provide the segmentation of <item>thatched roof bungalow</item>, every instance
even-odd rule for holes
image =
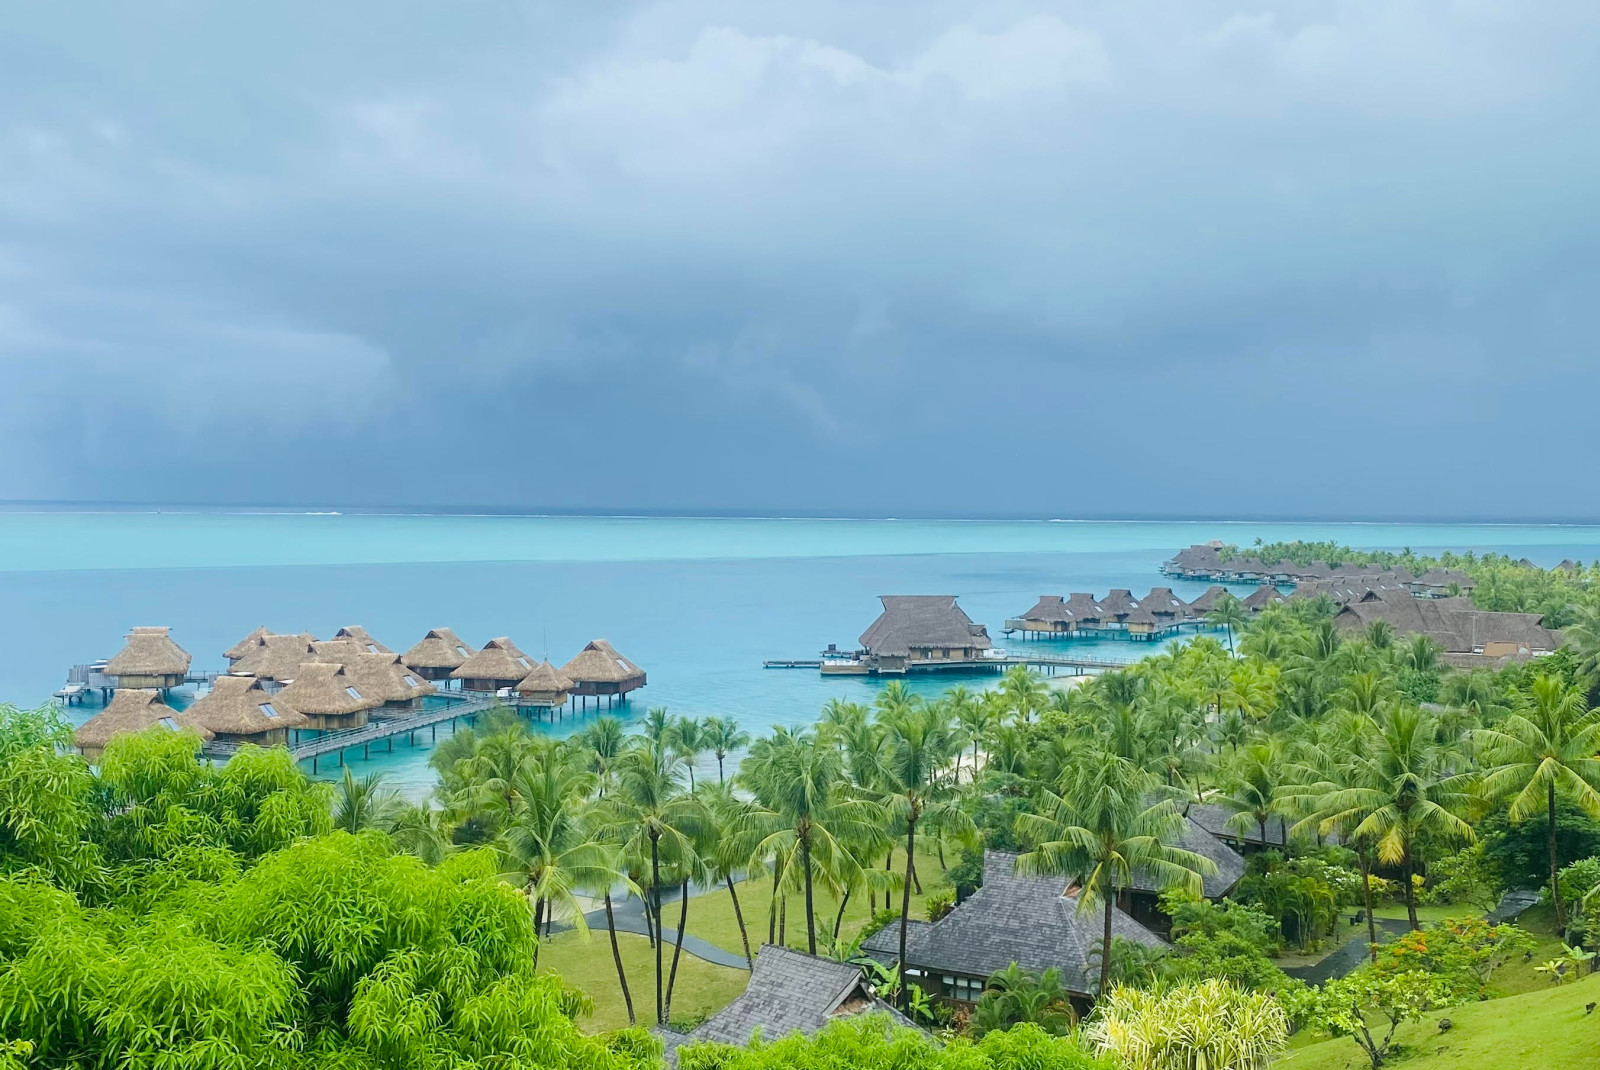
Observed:
[[[300,665],[312,659],[315,640],[311,633],[304,632],[297,634],[271,634],[261,637],[259,644],[234,663],[230,671],[233,675],[254,677],[259,680],[275,684],[285,683],[293,679]]]
[[[1165,587],[1153,588],[1142,601],[1142,607],[1152,615],[1159,624],[1165,625],[1180,621],[1189,615],[1189,606],[1169,588]]]
[[[382,703],[373,711],[373,716],[408,713],[419,708],[424,698],[437,693],[438,688],[404,664],[400,655],[392,653],[360,653],[351,661],[344,663],[345,672],[355,680],[358,690]]]
[[[1243,608],[1252,613],[1257,613],[1271,605],[1288,601],[1273,585],[1263,584],[1241,601]]]
[[[1416,598],[1404,592],[1368,590],[1358,599],[1345,604],[1334,618],[1335,625],[1345,632],[1363,631],[1375,620],[1386,620],[1397,635],[1427,634],[1433,638],[1452,666],[1469,667],[1508,658],[1523,659],[1550,653],[1562,646],[1561,632],[1547,628],[1541,614],[1487,611],[1476,608],[1467,597]]]
[[[117,687],[166,689],[181,686],[186,680],[192,657],[170,638],[168,627],[135,627],[126,637],[126,645],[108,663],[104,671],[105,675],[115,678]]]
[[[287,744],[289,730],[309,727],[309,720],[276,694],[267,691],[259,679],[243,676],[219,676],[211,689],[175,719],[179,725],[213,733],[219,742],[251,743],[263,746]]]
[[[485,692],[496,692],[503,688],[512,688],[532,671],[535,663],[507,637],[499,637],[491,640],[450,673],[451,677],[462,681],[462,687],[466,690]]]
[[[1189,604],[1189,614],[1194,617],[1203,617],[1216,609],[1224,596],[1232,594],[1225,587],[1214,584]]]
[[[340,664],[313,661],[303,663],[293,680],[278,693],[283,700],[307,718],[310,728],[323,731],[360,728],[368,724],[370,712],[382,705],[382,700],[364,688]]]
[[[144,731],[159,724],[172,731],[180,731],[183,727],[177,721],[179,713],[161,701],[161,692],[154,689],[118,688],[106,708],[77,729],[74,737],[78,749],[91,763],[101,759],[105,747],[114,736]],[[191,727],[204,742],[214,737],[210,731],[199,727]]]
[[[226,650],[223,655],[232,666],[260,645],[265,636],[271,634],[264,625],[258,627],[244,638]]]
[[[909,665],[943,661],[968,661],[980,658],[992,645],[985,627],[973,622],[957,603],[955,596],[941,595],[880,595],[883,611],[860,637],[861,644],[879,672],[904,672]]]
[[[369,634],[363,626],[355,625],[340,628],[334,635],[334,640],[349,640],[359,644],[365,653],[394,653],[391,649],[380,643]]]
[[[595,639],[588,644],[561,669],[561,673],[573,681],[571,692],[579,696],[622,695],[644,686],[646,682],[646,672],[616,651],[606,639]]]
[[[417,643],[402,655],[403,662],[425,679],[433,681],[450,679],[452,672],[473,655],[471,649],[450,628],[437,628],[431,630]]]
[[[557,707],[564,704],[575,687],[575,681],[563,671],[556,668],[547,660],[542,660],[516,687],[517,693],[525,704],[540,707]]]

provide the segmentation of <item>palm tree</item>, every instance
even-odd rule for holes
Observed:
[[[1587,603],[1579,606],[1572,620],[1562,632],[1563,640],[1580,656],[1579,672],[1591,679],[1600,675],[1600,603]]]
[[[685,791],[687,775],[682,757],[647,741],[644,745],[627,748],[616,762],[617,785],[604,802],[601,820],[606,828],[621,841],[624,854],[648,865],[649,884],[646,902],[656,932],[655,951],[656,1010],[658,1025],[666,1023],[665,980],[663,966],[661,894],[663,862],[675,873],[687,874],[700,862],[698,848],[712,822],[703,802]],[[678,936],[680,949],[684,926],[680,922]],[[681,909],[687,911],[687,895]]]
[[[1023,874],[1060,876],[1079,883],[1079,911],[1103,908],[1102,948],[1111,948],[1114,903],[1119,890],[1132,888],[1135,874],[1151,878],[1159,888],[1183,887],[1198,897],[1202,888],[1202,876],[1216,873],[1215,864],[1203,856],[1173,845],[1181,841],[1184,819],[1169,800],[1150,801],[1150,777],[1127,760],[1104,754],[1084,762],[1061,782],[1061,794],[1045,789],[1040,792],[1039,813],[1024,813],[1017,818],[1017,833],[1034,848],[1018,857],[1017,870]],[[1112,955],[1101,954],[1099,992],[1108,991]]]
[[[753,959],[746,925],[734,877],[743,874],[749,877],[762,863],[751,836],[738,834],[737,829],[753,805],[736,797],[731,784],[720,782],[715,786],[704,786],[699,791],[713,823],[708,836],[713,848],[704,853],[711,879],[722,882],[728,890],[748,967],[753,968]]]
[[[978,771],[978,758],[980,742],[984,734],[993,722],[992,707],[984,701],[983,696],[976,695],[963,686],[959,685],[946,691],[945,700],[946,706],[972,745],[972,780],[976,782]],[[956,772],[959,779],[959,757]]]
[[[760,837],[750,852],[755,858],[797,851],[804,897],[808,953],[816,955],[814,892],[815,863],[820,865],[835,886],[851,886],[860,883],[861,862],[849,845],[858,844],[873,852],[886,843],[881,812],[865,799],[847,796],[842,760],[837,750],[820,741],[814,733],[805,732],[753,753],[741,767],[738,780],[755,797],[758,805],[743,813],[737,827],[740,832]]]
[[[1234,831],[1244,833],[1252,824],[1256,827],[1263,843],[1267,843],[1267,824],[1271,817],[1281,814],[1284,809],[1283,793],[1285,777],[1285,758],[1280,743],[1270,738],[1250,743],[1237,753],[1231,764],[1231,777],[1225,792],[1211,800],[1232,813],[1227,825]]]
[[[703,724],[700,720],[682,714],[673,721],[668,733],[669,743],[685,760],[689,775],[689,787],[692,792],[695,786],[695,763],[699,754],[710,748]]]
[[[1227,592],[1220,598],[1211,612],[1207,614],[1207,621],[1214,626],[1224,627],[1227,631],[1229,654],[1234,654],[1234,633],[1236,629],[1242,627],[1247,623],[1249,616],[1239,599]]]
[[[1600,817],[1600,726],[1600,710],[1587,710],[1581,692],[1554,675],[1539,675],[1525,692],[1519,693],[1520,708],[1494,728],[1473,732],[1492,765],[1485,773],[1482,786],[1490,796],[1511,796],[1509,817],[1518,823],[1543,809],[1548,823],[1547,838],[1550,885],[1558,932],[1566,928],[1566,915],[1558,884],[1556,809],[1558,796],[1568,798],[1592,816]]]
[[[704,745],[714,753],[718,766],[719,784],[725,782],[724,769],[724,761],[727,754],[749,745],[751,738],[748,732],[742,731],[735,719],[715,716],[708,716],[703,723],[705,734]]]
[[[389,827],[390,837],[400,851],[417,857],[429,865],[438,865],[453,850],[449,832],[445,825],[443,812],[427,804],[400,803]]]
[[[903,974],[905,968],[911,892],[914,881],[914,859],[917,827],[923,821],[968,843],[975,842],[976,830],[971,817],[958,805],[959,793],[955,784],[938,775],[956,752],[958,739],[940,710],[921,704],[888,707],[879,717],[884,736],[874,780],[874,792],[890,818],[906,829],[906,859],[900,916],[898,963]],[[909,999],[909,985],[901,985],[902,1003]]]
[[[1031,720],[1033,714],[1043,711],[1048,705],[1050,690],[1039,676],[1024,665],[1019,665],[1007,671],[1002,680],[998,691],[1006,697],[1009,706],[1018,719],[1026,723]]]
[[[1381,862],[1401,865],[1410,928],[1419,928],[1413,881],[1419,844],[1425,839],[1437,842],[1470,842],[1476,837],[1471,826],[1459,815],[1472,807],[1471,777],[1455,771],[1457,755],[1439,742],[1434,718],[1418,708],[1383,707],[1350,756],[1344,782],[1328,793],[1318,808],[1324,829],[1347,828],[1356,840],[1373,845]]]
[[[377,772],[358,778],[354,776],[349,766],[345,766],[341,779],[335,787],[333,807],[333,827],[352,833],[357,833],[366,829],[388,830],[400,813],[402,804],[398,794],[384,786],[385,773]]]
[[[591,771],[596,775],[599,796],[603,798],[611,782],[614,764],[624,749],[626,736],[622,722],[615,717],[602,715],[575,737],[576,742],[588,751]]]

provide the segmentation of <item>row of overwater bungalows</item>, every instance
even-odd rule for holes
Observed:
[[[95,761],[113,736],[161,725],[176,731],[190,728],[203,739],[269,746],[290,743],[291,733],[339,731],[363,727],[371,720],[409,716],[426,698],[454,685],[462,692],[499,695],[509,704],[540,709],[563,707],[572,697],[616,699],[646,684],[646,673],[602,639],[592,641],[562,668],[524,654],[508,637],[495,638],[475,652],[448,628],[433,629],[404,654],[396,654],[358,626],[341,628],[331,640],[318,640],[309,633],[276,634],[260,627],[224,653],[231,667],[181,713],[165,703],[165,692],[189,680],[190,655],[173,641],[166,627],[136,627],[124,647],[103,670],[116,684],[107,707],[77,730],[79,750]]]
[[[1089,593],[1074,593],[1069,596],[1042,595],[1034,607],[1018,617],[1006,620],[1004,627],[1007,634],[1021,633],[1023,639],[1035,636],[1102,638],[1155,639],[1175,633],[1185,626],[1199,626],[1229,593],[1223,586],[1212,586],[1192,602],[1187,602],[1166,587],[1153,588],[1144,598],[1136,598],[1128,589],[1115,589],[1100,599]],[[1286,599],[1273,585],[1263,585],[1240,602],[1248,612],[1255,612]]]

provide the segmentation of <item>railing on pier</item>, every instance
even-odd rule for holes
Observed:
[[[418,730],[428,728],[463,717],[472,718],[496,706],[506,704],[499,696],[486,695],[427,709],[405,717],[372,720],[364,727],[324,733],[286,746],[295,761],[315,761],[324,756],[339,755],[341,764],[343,752],[354,747],[369,747],[372,743],[403,736],[410,737]],[[225,760],[238,751],[240,744],[228,742],[213,742],[205,746],[203,753],[210,758]]]

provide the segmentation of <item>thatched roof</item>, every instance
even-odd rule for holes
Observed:
[[[264,625],[258,627],[243,639],[225,651],[223,656],[231,662],[243,657],[260,644],[261,639],[270,633]]]
[[[277,729],[293,729],[305,727],[310,723],[306,717],[279,696],[265,691],[259,679],[237,676],[220,676],[215,680],[212,690],[201,697],[177,718],[178,724],[221,734],[242,735],[260,734]]]
[[[644,671],[616,651],[606,639],[596,639],[588,644],[560,670],[575,683],[622,683],[644,675]]]
[[[158,676],[187,674],[191,661],[191,656],[169,637],[169,627],[136,627],[128,634],[126,646],[109,661],[104,672],[110,676]]]
[[[1189,612],[1196,616],[1202,616],[1214,610],[1225,595],[1231,594],[1225,587],[1218,585],[1213,585],[1189,604]]]
[[[376,640],[360,625],[341,627],[334,635],[335,640],[351,640],[359,644],[365,653],[395,653]]]
[[[417,674],[403,663],[400,655],[391,653],[364,653],[356,656],[354,660],[344,663],[345,673],[355,680],[355,685],[359,691],[382,702],[408,701],[437,693],[437,687]]]
[[[1182,617],[1188,610],[1188,605],[1169,588],[1165,587],[1152,588],[1142,602],[1143,607],[1155,615],[1166,617]]]
[[[283,700],[304,714],[329,716],[347,714],[375,708],[384,701],[362,688],[354,676],[347,673],[342,665],[325,662],[307,662],[301,666],[293,681],[279,693]]]
[[[1288,600],[1271,584],[1264,584],[1248,595],[1242,602],[1243,607],[1250,611],[1258,611],[1270,605]]]
[[[311,657],[307,660],[312,660],[337,664],[351,664],[364,654],[369,653],[364,645],[356,640],[347,638],[313,642],[311,646]]]
[[[472,655],[471,649],[449,628],[437,628],[429,631],[421,640],[402,655],[402,659],[406,665],[420,669],[453,669],[458,667]]]
[[[262,637],[258,645],[232,666],[230,672],[236,675],[251,676],[264,680],[283,681],[292,679],[301,664],[311,659],[313,646],[316,641],[310,633],[303,632],[296,635],[270,634]]]
[[[520,693],[558,693],[570,691],[575,685],[575,681],[561,670],[555,668],[547,659],[537,664],[534,668],[515,688]]]
[[[134,689],[118,688],[106,708],[77,729],[75,739],[79,748],[103,748],[112,737],[119,734],[140,732],[157,724],[162,724],[175,731],[182,727],[176,722],[179,713],[161,701],[159,691],[151,689]],[[196,731],[206,740],[213,738],[211,731],[197,727]]]
[[[1465,597],[1419,599],[1401,591],[1368,589],[1360,598],[1346,603],[1335,618],[1335,624],[1345,630],[1365,629],[1374,620],[1386,620],[1400,636],[1421,633],[1430,635],[1445,653],[1472,653],[1481,651],[1490,644],[1512,644],[1531,653],[1546,653],[1558,649],[1562,642],[1561,632],[1545,628],[1542,615],[1479,610]]]
[[[491,640],[480,650],[469,657],[451,673],[452,678],[467,680],[489,680],[520,681],[532,670],[535,663],[507,637],[499,637]]]
[[[985,628],[974,623],[958,605],[955,596],[939,595],[885,596],[879,596],[884,611],[860,637],[860,644],[873,655],[908,656],[911,646],[989,649],[991,644]]]

